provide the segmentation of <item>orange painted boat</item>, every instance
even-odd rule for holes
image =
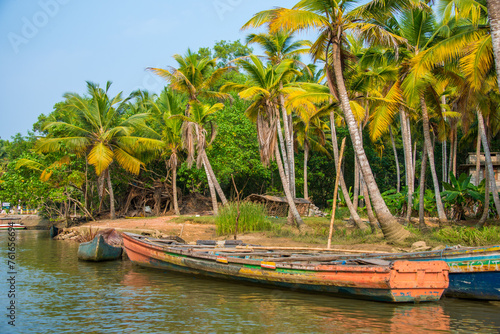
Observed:
[[[130,260],[137,265],[180,272],[193,275],[203,275],[211,277],[263,284],[279,287],[333,294],[339,296],[389,302],[415,302],[436,301],[440,299],[444,291],[448,286],[448,267],[444,261],[421,262],[401,261],[387,261],[379,259],[320,262],[315,260],[295,262],[291,259],[285,262],[280,256],[273,259],[273,253],[261,253],[234,248],[220,248],[216,246],[179,244],[174,241],[151,238],[129,233],[122,233],[124,247]]]

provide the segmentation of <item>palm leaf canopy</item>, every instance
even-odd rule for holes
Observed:
[[[139,168],[137,162],[133,162],[131,152],[134,148],[123,146],[132,142],[137,142],[137,138],[131,136],[138,126],[143,125],[149,114],[144,113],[127,117],[123,117],[129,98],[123,99],[120,93],[110,99],[108,93],[111,83],[107,83],[105,90],[93,83],[87,82],[88,96],[83,96],[73,93],[64,94],[65,100],[61,108],[65,109],[71,117],[61,121],[51,121],[44,125],[44,129],[50,132],[46,138],[39,139],[35,149],[40,152],[52,152],[62,150],[69,150],[79,155],[88,154],[88,160],[95,168],[98,175],[107,169],[113,161],[115,155],[114,151],[119,150],[119,158],[117,162],[128,171],[138,174]],[[121,151],[129,152],[129,156],[121,153]]]

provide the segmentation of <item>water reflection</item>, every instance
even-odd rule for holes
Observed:
[[[134,266],[130,262],[122,261],[95,264],[77,261],[76,256],[77,244],[49,240],[46,232],[24,231],[18,234],[19,264],[19,321],[17,329],[19,333],[73,333],[77,332],[98,333],[145,333],[178,332],[201,333],[211,332],[254,333],[406,333],[410,332],[427,333],[497,333],[499,327],[500,303],[475,302],[450,299],[428,304],[389,304],[336,298],[292,291],[272,289],[201,278]],[[15,333],[0,319],[0,333]],[[5,294],[0,291],[0,306],[7,304]],[[6,281],[3,267],[0,271],[0,281]],[[5,238],[0,233],[0,245],[5,245]],[[6,249],[0,249],[0,257],[5,258]]]

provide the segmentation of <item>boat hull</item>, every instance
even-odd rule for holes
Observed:
[[[7,230],[11,228],[15,230],[21,230],[26,229],[26,226],[19,224],[1,224],[0,226],[0,230]]]
[[[411,253],[402,253],[386,255],[376,257],[391,260],[430,261],[444,261],[450,266],[449,279],[450,281],[449,288],[445,290],[445,295],[451,297],[484,300],[500,300],[500,246],[489,246],[485,247],[450,248],[442,250]]]
[[[115,260],[120,258],[122,254],[122,248],[112,246],[106,243],[102,235],[100,235],[95,237],[92,241],[79,244],[78,254],[77,255],[80,260],[97,262]]]
[[[390,266],[379,266],[375,265],[361,266],[336,264],[330,265],[295,265],[295,267],[285,264],[277,265],[271,262],[247,261],[252,263],[236,263],[232,261],[246,262],[229,257],[223,258],[206,254],[193,256],[192,252],[186,250],[182,251],[142,241],[123,233],[124,247],[130,260],[136,264],[147,267],[169,270],[178,272],[273,286],[278,287],[326,293],[344,297],[349,297],[389,302],[419,302],[439,300],[444,290],[448,285],[448,267],[442,262],[421,263],[417,264],[407,261],[396,261]]]

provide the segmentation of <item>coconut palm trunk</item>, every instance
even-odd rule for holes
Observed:
[[[427,159],[427,147],[425,143],[424,142],[423,150],[421,168],[419,184],[420,188],[419,195],[419,229],[424,231],[427,227],[425,223],[424,215],[424,211],[425,207],[424,208],[425,182],[426,177]]]
[[[214,185],[214,183],[211,177],[206,164],[203,161],[203,165],[206,173],[207,179],[208,184],[212,202],[213,212],[214,216],[217,216],[218,214],[218,208],[217,197]]]
[[[422,111],[422,118],[423,128],[424,140],[426,147],[429,161],[429,165],[431,172],[433,183],[435,195],[437,211],[438,211],[438,216],[440,223],[446,223],[447,219],[445,213],[443,204],[441,199],[440,188],[435,167],[434,153],[430,136],[429,119],[427,107],[423,95],[420,98],[420,103]]]
[[[284,165],[284,171],[287,178],[287,184],[289,187],[289,181],[290,174],[289,167],[288,158],[285,141],[283,137],[283,136],[280,117],[279,112],[276,112],[277,130],[279,145],[283,159]]]
[[[480,228],[483,227],[488,217],[489,210],[490,196],[490,188],[489,184],[490,184],[489,178],[487,173],[486,172],[485,179],[485,199],[483,207],[483,211],[481,216],[476,226]]]
[[[218,182],[208,158],[204,149],[202,153],[201,151],[203,161],[206,168],[206,170],[212,181],[215,189],[221,200],[224,206],[225,205],[227,204],[227,200]]]
[[[340,184],[344,197],[345,201],[350,213],[351,217],[357,226],[362,230],[366,230],[368,228],[359,216],[350,198],[350,195],[344,180],[342,170],[339,170],[339,178]],[[330,114],[330,124],[332,143],[333,151],[335,166],[339,165],[338,164],[339,158],[339,154],[335,123],[334,114],[332,111]]]
[[[174,210],[176,215],[180,215],[180,212],[178,204],[177,191],[176,181],[177,175],[177,165],[178,163],[177,154],[173,153],[171,157],[170,165],[172,170],[172,191]]]
[[[285,107],[284,98],[283,94],[280,94],[279,97],[280,106],[282,111],[283,123],[287,156],[287,160],[285,161],[288,171],[289,184],[291,191],[293,197],[295,198],[295,175],[294,171],[295,167],[294,161],[293,140],[293,126],[291,123],[291,115],[288,115]],[[284,89],[283,88],[283,84],[284,83],[280,82],[280,90]]]
[[[481,142],[481,135],[479,131],[478,132],[478,133],[476,145],[476,172],[475,185],[478,186],[480,182],[480,170],[481,172],[480,162]]]
[[[306,226],[299,214],[287,183],[287,178],[285,174],[278,146],[278,143],[276,143],[275,152],[276,161],[278,168],[279,173],[283,186],[286,198],[289,206],[289,210],[291,211],[299,229],[299,230],[303,230]]]
[[[404,152],[405,168],[405,175],[407,190],[407,215],[406,219],[409,223],[411,216],[412,207],[413,189],[413,184],[414,180],[412,171],[413,169],[412,155],[411,140],[411,136],[409,132],[406,112],[400,107],[400,115],[401,131],[403,143]]]
[[[480,111],[477,109],[477,113],[479,129],[482,140],[483,148],[485,156],[486,172],[487,172],[495,205],[497,211],[497,215],[500,215],[500,201],[497,188],[496,183],[490,151],[486,135],[483,117]]]
[[[392,131],[392,129],[389,125],[389,132],[392,146],[395,160],[396,165],[397,177],[397,193],[401,192],[400,191],[400,170],[397,152],[395,143]]]
[[[304,145],[304,197],[307,201],[309,198],[308,194],[307,173],[307,167],[309,151],[309,146],[307,140],[305,140]]]
[[[116,218],[115,211],[115,203],[113,188],[111,178],[111,174],[109,168],[109,166],[105,173],[107,174],[107,180],[109,193],[110,201],[110,217],[111,219],[115,219]]]
[[[495,62],[496,66],[497,82],[500,88],[500,0],[487,0],[488,16],[490,22],[490,26],[492,41]]]
[[[358,125],[350,106],[350,101],[345,86],[342,70],[342,65],[340,55],[340,45],[333,42],[332,47],[333,63],[332,63],[336,80],[339,98],[346,122],[349,130],[355,153],[358,159],[361,170],[372,201],[373,208],[378,219],[385,237],[392,242],[401,242],[411,234],[401,226],[393,216],[389,210],[381,195],[375,180],[362,144],[361,135],[358,130]]]

